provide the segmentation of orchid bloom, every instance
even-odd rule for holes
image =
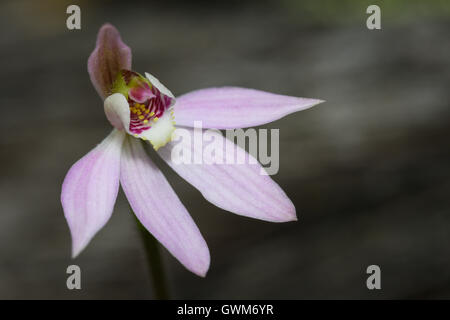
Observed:
[[[98,145],[73,165],[68,172],[62,186],[61,201],[72,236],[72,256],[76,257],[87,245],[93,237],[107,222],[111,216],[119,188],[119,182],[135,214],[144,227],[176,258],[190,271],[200,276],[206,276],[210,262],[210,255],[207,245],[198,228],[162,173],[147,155],[141,141],[149,142],[161,157],[175,172],[200,191],[206,200],[223,209],[241,215],[272,222],[284,222],[297,220],[294,205],[279,186],[269,176],[260,174],[261,164],[175,164],[171,158],[171,151],[177,143],[171,140],[176,124],[192,132],[194,121],[200,120],[205,128],[226,129],[242,128],[260,125],[276,120],[288,114],[308,108],[323,101],[274,94],[257,90],[234,87],[210,88],[191,92],[177,98],[153,76],[147,73],[145,77],[131,70],[131,50],[121,39],[117,30],[108,23],[100,28],[95,49],[88,59],[88,73],[95,88],[104,101],[104,111],[113,128],[112,132]],[[218,133],[213,142],[224,145],[235,144]],[[237,152],[249,157],[245,150],[236,147]],[[201,151],[194,145],[193,153]],[[192,148],[188,145],[180,147]]]

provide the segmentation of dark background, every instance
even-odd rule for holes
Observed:
[[[69,167],[98,143],[111,129],[103,113],[103,106],[88,78],[85,63],[95,44],[96,33],[103,22],[111,22],[120,30],[123,40],[133,49],[133,70],[153,73],[177,95],[203,87],[230,85],[249,87],[285,94],[323,99],[327,102],[309,110],[288,116],[267,126],[280,129],[280,172],[274,177],[296,205],[300,220],[294,223],[272,224],[240,217],[216,208],[166,166],[162,169],[199,226],[210,247],[212,262],[208,276],[204,280],[187,271],[164,250],[172,298],[275,298],[450,298],[450,152],[449,148],[450,8],[448,1],[237,1],[166,1],[162,3],[122,1],[22,1],[1,1],[0,8],[0,106],[0,299],[153,298],[142,245],[124,196],[121,191],[112,219],[76,260],[70,260],[70,236],[59,200],[61,184]],[[82,268],[82,291],[69,291],[66,287],[66,267],[74,262]],[[380,265],[382,273],[382,291],[369,291],[366,287],[366,267],[371,264]],[[369,4],[379,4],[382,10],[382,30],[371,31],[366,28],[366,9]],[[82,30],[69,31],[66,27],[66,7],[70,4],[81,5]]]

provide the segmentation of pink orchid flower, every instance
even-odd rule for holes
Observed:
[[[300,98],[235,87],[211,88],[191,92],[177,98],[153,76],[147,73],[145,77],[131,70],[131,49],[123,43],[117,30],[111,24],[105,24],[99,31],[96,47],[88,59],[88,70],[92,83],[104,101],[104,112],[114,129],[103,141],[73,165],[68,172],[62,186],[61,201],[72,236],[72,257],[77,256],[87,245],[93,237],[109,220],[113,210],[120,184],[135,214],[144,227],[176,258],[190,271],[200,276],[205,276],[209,268],[210,256],[207,245],[198,228],[162,173],[147,155],[140,140],[150,142],[161,157],[174,171],[200,191],[206,200],[223,209],[241,215],[272,222],[284,222],[297,220],[294,205],[279,186],[269,176],[260,174],[260,164],[175,164],[171,158],[171,151],[176,144],[171,139],[176,123],[192,132],[194,121],[201,120],[204,128],[227,129],[242,128],[260,125],[276,120],[288,114],[308,108],[322,102],[321,100]],[[222,146],[235,145],[218,133],[212,143],[218,143]],[[225,147],[223,157],[232,149],[247,157],[252,157],[242,149]],[[201,152],[200,147],[194,145],[192,153]],[[190,144],[182,147],[191,148]]]

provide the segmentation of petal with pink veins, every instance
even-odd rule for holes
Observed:
[[[81,252],[94,236],[108,221],[112,213],[118,192],[119,184],[120,160],[124,133],[114,129],[101,143],[73,165],[68,172],[63,183],[61,195],[61,200],[65,216],[71,232],[72,238],[72,256],[75,257]]]
[[[207,245],[198,228],[160,170],[153,163],[145,152],[141,142],[130,137],[125,140],[121,164],[121,170],[120,179],[122,187],[131,206],[137,217],[146,229],[167,248],[170,253],[175,257],[190,271],[200,276],[205,276],[210,265],[210,257]]]
[[[190,92],[177,98],[174,108],[175,115],[175,119],[178,125],[193,127],[194,121],[202,121],[203,128],[228,129],[243,128],[261,125],[277,120],[291,113],[307,109],[324,101],[321,100],[295,97],[282,95],[251,89],[235,87],[224,87],[220,88],[208,88]]]
[[[208,130],[209,140],[212,142],[202,144],[194,143],[193,130],[187,128],[175,130],[174,140],[159,150],[158,154],[169,164],[174,171],[200,191],[207,200],[222,209],[241,215],[272,222],[284,222],[297,220],[295,207],[278,184],[267,175],[261,174],[264,170],[255,158],[216,131]],[[195,164],[193,160],[189,165],[186,161],[181,159],[184,154],[190,154],[192,159],[202,159],[203,164]],[[241,165],[235,161],[233,165],[225,160],[235,158],[245,159]],[[190,139],[180,136],[180,132],[184,132],[190,135]],[[206,147],[210,150],[224,150],[216,153],[207,152]]]
[[[88,60],[88,71],[91,80],[98,93],[103,99],[107,96],[111,94],[112,85],[118,73],[122,69],[131,69],[132,54],[130,48],[122,41],[119,33],[115,27],[109,24],[105,24],[100,28],[97,38],[96,46],[94,50],[91,54]]]

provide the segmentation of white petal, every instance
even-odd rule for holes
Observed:
[[[170,110],[166,110],[161,118],[159,118],[156,122],[152,121],[153,122],[151,128],[142,132],[142,133],[137,136],[145,140],[149,140],[153,146],[156,151],[162,146],[166,145],[171,139],[173,133],[175,129],[173,122],[173,118],[170,112]]]
[[[119,130],[124,130],[127,132],[129,131],[130,119],[130,111],[128,102],[124,95],[119,93],[115,93],[107,97],[104,102],[104,110],[107,118],[114,127]]]
[[[148,80],[163,94],[170,97],[171,98],[175,98],[171,91],[164,86],[157,78],[150,74],[146,72],[145,73],[145,74]]]

